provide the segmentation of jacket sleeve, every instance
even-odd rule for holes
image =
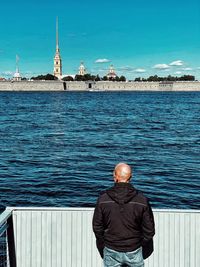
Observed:
[[[153,237],[155,233],[155,226],[153,213],[150,205],[147,199],[147,205],[144,210],[143,214],[142,223],[143,240],[143,243],[149,242]]]
[[[104,233],[103,216],[102,211],[99,203],[99,199],[98,199],[94,212],[92,226],[93,224],[93,230],[95,234],[96,238],[96,242],[97,248],[102,258],[103,258],[103,250],[105,245],[104,244]]]

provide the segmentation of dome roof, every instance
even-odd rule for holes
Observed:
[[[19,72],[17,72],[14,74],[14,78],[20,78],[21,76]]]

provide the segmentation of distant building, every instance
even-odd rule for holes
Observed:
[[[15,81],[21,81],[22,79],[19,69],[19,58],[17,54],[16,56],[16,72],[15,72],[12,80]]]
[[[55,77],[57,77],[59,79],[63,78],[62,77],[62,61],[60,53],[59,44],[59,40],[58,25],[58,19],[57,17],[56,24],[56,53],[54,59],[54,72],[53,72]]]
[[[13,81],[21,81],[22,79],[22,78],[18,70],[17,69],[13,77]]]
[[[79,70],[78,74],[82,76],[84,76],[86,73],[86,69],[83,62],[81,62],[79,69]]]
[[[115,70],[112,64],[109,69],[109,71],[107,75],[108,80],[109,79],[111,78],[115,79],[117,76],[115,72]]]

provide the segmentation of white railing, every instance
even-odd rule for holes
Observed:
[[[8,245],[11,240],[10,238],[9,240],[10,234],[9,227],[12,223],[10,219],[11,219],[12,214],[11,210],[5,210],[0,216],[0,267],[6,267],[10,266],[9,262],[9,245]]]
[[[0,218],[1,219],[12,210],[12,215],[14,234],[16,265],[13,260],[10,267],[103,267],[102,261],[96,248],[95,239],[92,230],[92,222],[93,208],[8,208]],[[150,258],[145,263],[145,267],[200,267],[200,210],[154,210],[154,214],[156,227],[156,234],[154,240],[154,252]]]

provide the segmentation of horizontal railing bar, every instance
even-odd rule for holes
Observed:
[[[0,236],[2,236],[7,229],[8,228],[8,224],[6,223],[0,227]]]
[[[0,215],[0,225],[4,224],[12,214],[12,210],[10,208],[6,208],[6,210],[1,214]]]
[[[91,208],[83,207],[84,208],[78,207],[66,207],[68,208],[62,207],[10,207],[5,210],[7,210],[8,209],[14,211],[93,211],[94,209],[95,208]],[[200,213],[200,210],[190,209],[191,210],[187,209],[153,209],[153,212],[157,212],[174,213]]]

